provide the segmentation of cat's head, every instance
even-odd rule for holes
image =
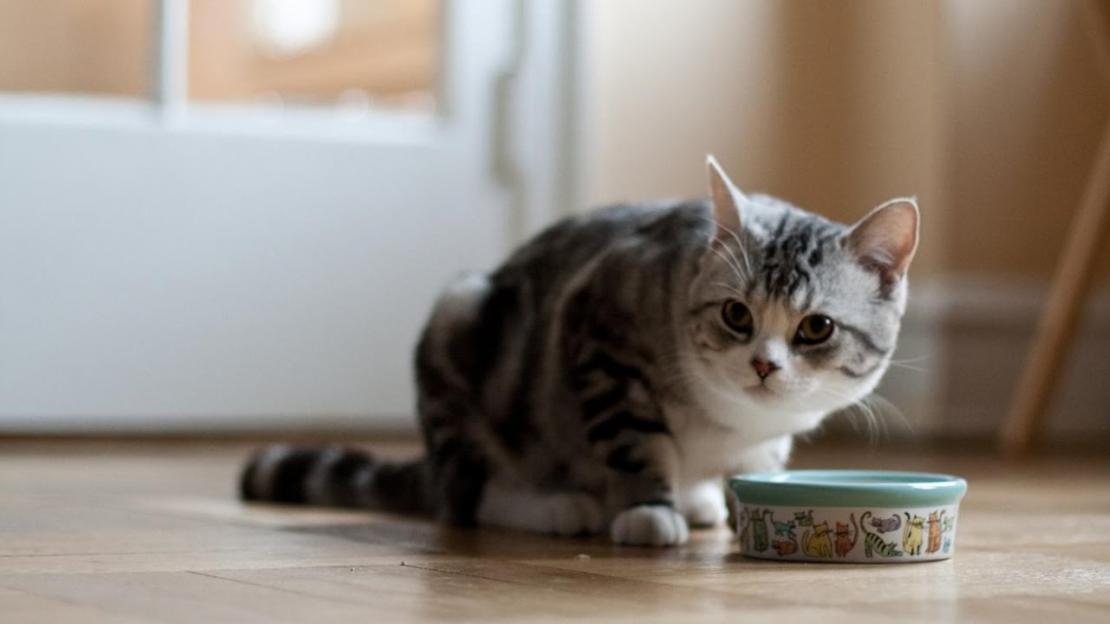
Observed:
[[[914,199],[895,199],[880,205],[851,226],[835,223],[768,197],[743,195],[710,156],[708,163],[713,225],[688,295],[693,365],[718,419],[723,411],[738,421],[762,417],[779,420],[786,433],[814,426],[823,415],[858,401],[874,389],[888,366],[897,338],[907,293],[906,272],[917,248],[919,215]]]
[[[838,521],[836,523],[836,529],[835,531],[838,536],[849,535],[849,525]]]
[[[813,526],[814,533],[819,536],[827,534],[829,531],[829,526],[827,521],[819,523],[815,523]]]

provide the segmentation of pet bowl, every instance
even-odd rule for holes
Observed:
[[[940,560],[950,558],[954,552],[958,505],[967,488],[965,480],[955,476],[925,473],[849,470],[799,470],[773,473],[744,474],[730,479],[730,487],[738,502],[736,520],[742,555],[772,560],[871,563],[892,563]]]

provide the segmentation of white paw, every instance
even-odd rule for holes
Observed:
[[[585,494],[573,493],[556,494],[546,497],[542,505],[544,514],[548,522],[548,528],[546,532],[566,536],[599,533],[603,527],[604,517],[601,505],[595,497]]]
[[[717,481],[705,481],[694,485],[682,492],[679,498],[679,507],[690,525],[694,527],[715,527],[725,522],[728,515],[722,485]]]
[[[611,525],[611,538],[615,543],[627,545],[639,545],[666,546],[682,544],[688,540],[689,533],[686,521],[682,515],[669,506],[661,505],[640,505],[624,510],[618,514]]]

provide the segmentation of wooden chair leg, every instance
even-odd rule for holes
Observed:
[[[1091,284],[1099,254],[1110,230],[1110,122],[1102,138],[1097,159],[1078,211],[1072,223],[1054,279],[1052,289],[1022,375],[1019,380],[1007,420],[1001,431],[1000,443],[1003,452],[1012,455],[1024,454],[1031,450],[1042,427],[1046,411],[1076,331],[1081,309]]]

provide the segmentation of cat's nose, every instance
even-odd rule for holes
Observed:
[[[766,378],[781,367],[773,362],[754,357],[751,361],[752,366],[761,380],[767,379]]]

